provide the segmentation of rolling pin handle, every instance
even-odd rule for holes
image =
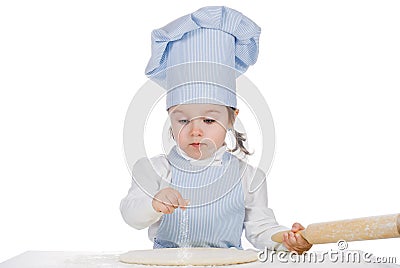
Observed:
[[[283,241],[283,236],[284,234],[289,232],[291,230],[286,230],[288,231],[281,231],[276,233],[272,235],[272,238],[271,236],[272,241],[279,243],[282,243]]]
[[[400,214],[398,214],[397,217],[397,229],[399,236],[400,234]]]

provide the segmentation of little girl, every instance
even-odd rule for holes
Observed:
[[[154,242],[154,248],[189,247],[199,247],[242,248],[241,237],[244,228],[246,237],[253,246],[260,249],[288,250],[302,253],[312,246],[296,232],[305,228],[297,223],[293,224],[291,231],[285,236],[282,245],[271,241],[272,234],[289,228],[278,225],[272,210],[268,208],[265,175],[261,170],[250,166],[245,161],[230,153],[239,150],[245,155],[249,154],[243,143],[246,137],[232,128],[238,113],[235,89],[236,77],[247,70],[248,66],[255,63],[258,55],[258,41],[260,29],[254,22],[237,11],[224,7],[206,7],[178,19],[152,33],[152,55],[145,73],[167,90],[167,109],[171,123],[171,134],[176,144],[167,155],[163,155],[149,159],[143,158],[136,162],[132,170],[133,182],[128,194],[121,202],[121,212],[124,219],[131,226],[138,229],[149,227],[149,238]],[[236,147],[230,150],[226,146],[225,140],[227,131],[231,131],[236,139]]]

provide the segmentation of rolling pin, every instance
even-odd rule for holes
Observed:
[[[390,215],[386,215],[360,218],[337,221],[310,224],[303,230],[298,232],[311,244],[335,243],[340,240],[351,241],[355,241],[379,239],[400,237],[400,214],[392,214]],[[273,241],[282,243],[284,233],[287,233],[291,230],[276,233],[271,237]]]

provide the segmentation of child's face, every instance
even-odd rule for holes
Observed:
[[[224,143],[227,128],[233,127],[229,120],[227,107],[221,105],[207,104],[185,104],[171,107],[169,111],[174,139],[177,143],[180,149],[184,151],[189,157],[196,159],[205,159],[212,156],[218,148],[220,148]]]

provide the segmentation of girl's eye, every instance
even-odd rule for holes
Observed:
[[[183,120],[185,119],[181,120],[179,120],[177,121],[181,124],[188,124],[189,122],[189,120]]]
[[[208,124],[211,124],[215,122],[215,120],[213,119],[204,119],[203,121]]]

